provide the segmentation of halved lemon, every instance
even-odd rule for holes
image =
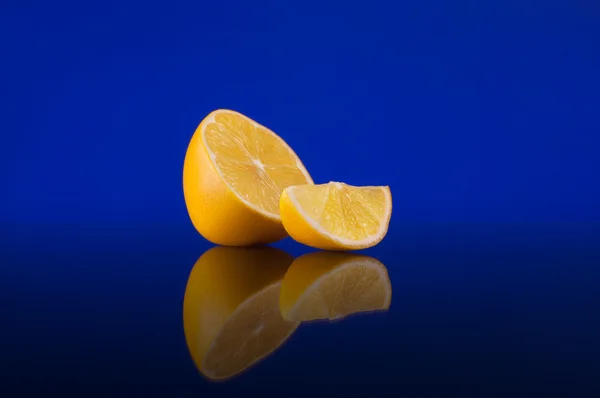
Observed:
[[[391,215],[392,205],[390,189],[386,186],[367,186],[359,187],[337,182],[331,182],[327,184],[293,186],[285,189],[280,200],[280,211],[283,224],[289,235],[294,239],[299,242],[312,247],[328,250],[353,250],[367,248],[375,245],[383,239],[387,232]]]
[[[275,133],[242,114],[228,110],[218,110],[209,114],[199,125],[190,141],[185,158],[183,170],[183,187],[186,206],[192,223],[202,236],[216,244],[232,246],[244,246],[254,244],[269,243],[282,239],[287,235],[281,223],[279,212],[279,201],[282,191],[289,186],[313,183],[312,179],[295,152]]]
[[[300,322],[323,319],[330,320],[342,319],[350,315],[363,312],[384,311],[389,308],[392,294],[391,284],[386,267],[380,261],[368,256],[334,252],[318,252],[307,254],[297,258],[286,273],[282,285],[279,304],[283,319]]]
[[[279,300],[281,284],[286,271],[293,260],[292,256],[278,249],[267,247],[238,248],[230,247],[216,247],[209,250],[198,259],[189,277],[183,303],[183,319],[185,336],[191,356],[202,375],[212,380],[224,380],[239,374],[272,353],[296,330],[299,323],[283,319],[279,310]]]

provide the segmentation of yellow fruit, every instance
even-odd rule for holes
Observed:
[[[358,187],[336,182],[331,182],[327,184],[293,186],[284,190],[280,200],[280,211],[283,224],[289,235],[294,239],[299,242],[312,247],[328,250],[351,250],[362,249],[373,246],[380,242],[387,232],[392,208],[392,203],[390,189],[386,186],[370,186]]]
[[[280,310],[284,319],[301,322],[322,319],[334,320],[343,318],[355,313],[387,310],[390,306],[392,290],[386,267],[374,258],[362,255],[334,252],[316,252],[304,255],[296,259],[287,272],[283,281],[280,297]]]
[[[223,380],[237,375],[270,354],[281,345],[297,329],[298,323],[283,319],[279,310],[279,297],[282,280],[286,271],[293,260],[292,256],[280,250],[268,247],[235,248],[231,247],[216,247],[204,253],[197,261],[188,279],[183,306],[183,318],[185,337],[192,357],[201,374],[212,380]]]
[[[287,236],[279,214],[279,201],[282,191],[288,186],[313,183],[309,174],[293,150],[274,132],[239,113],[227,110],[218,110],[209,114],[198,126],[188,146],[183,167],[183,186],[185,202],[191,221],[200,234],[213,243],[231,246],[242,246],[274,242]]]

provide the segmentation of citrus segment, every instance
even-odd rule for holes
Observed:
[[[388,310],[391,300],[392,290],[387,270],[384,265],[372,257],[332,252],[317,252],[304,255],[295,260],[285,275],[282,285],[279,304],[282,315],[285,319],[301,322],[321,319],[336,320],[358,313]]]
[[[208,251],[198,259],[189,277],[184,298],[184,332],[190,353],[201,374],[212,380],[222,380],[236,376],[273,352],[295,331],[299,323],[283,319],[279,310],[279,299],[282,280],[293,259],[290,255],[278,249],[267,247],[238,248],[226,247],[216,247]]]
[[[279,214],[279,201],[282,191],[289,186],[313,183],[311,177],[294,151],[275,133],[242,114],[227,110],[217,110],[208,115],[199,125],[188,146],[183,167],[183,184],[185,201],[192,223],[205,238],[217,244],[237,246],[274,242],[286,236]]]
[[[391,194],[388,186],[374,186],[358,187],[336,182],[331,182],[327,184],[293,186],[285,189],[280,200],[280,209],[283,225],[290,236],[300,242],[313,247],[330,250],[349,250],[367,248],[380,242],[387,232],[392,209]]]

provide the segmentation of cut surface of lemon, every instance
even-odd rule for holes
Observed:
[[[359,187],[337,182],[331,182],[327,184],[291,186],[285,189],[280,200],[280,211],[283,224],[289,235],[294,239],[299,242],[312,247],[328,250],[355,250],[374,246],[382,240],[387,232],[391,215],[392,205],[390,189],[386,186],[367,186]]]
[[[282,284],[279,304],[283,318],[293,321],[302,322],[316,320],[338,320],[353,314],[366,312],[383,311],[389,309],[392,293],[391,284],[386,267],[380,261],[368,256],[334,252],[318,252],[307,254],[297,258],[287,271]]]
[[[281,223],[279,212],[279,201],[282,191],[289,186],[313,183],[312,179],[297,155],[283,139],[267,128],[240,113],[228,110],[218,110],[209,114],[198,126],[188,146],[183,166],[183,189],[187,210],[194,226],[205,238],[216,244],[232,246],[244,246],[253,244],[270,243],[281,239],[287,235]]]
[[[271,354],[286,341],[296,329],[299,323],[283,319],[279,310],[279,298],[282,281],[286,271],[293,260],[292,256],[278,249],[267,247],[236,248],[232,247],[217,247],[207,251],[199,258],[191,272],[185,292],[183,316],[185,337],[191,355],[200,373],[210,380],[225,380],[238,375]]]

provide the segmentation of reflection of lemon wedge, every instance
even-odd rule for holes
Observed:
[[[311,247],[328,250],[349,250],[365,248],[373,246],[380,242],[387,233],[392,207],[390,188],[386,186],[370,186],[358,187],[336,182],[331,182],[327,184],[293,186],[284,190],[280,200],[280,207],[281,217],[284,227],[292,238]]]
[[[362,312],[388,310],[391,300],[392,290],[386,267],[376,259],[367,256],[335,252],[314,252],[302,256],[296,259],[289,269],[284,278],[280,298],[280,310],[284,318],[300,322],[321,319],[340,319],[352,314]]]
[[[312,179],[294,151],[275,133],[245,116],[234,111],[218,110],[208,115],[199,125],[188,146],[183,167],[183,186],[185,201],[191,221],[200,234],[213,243],[231,246],[241,246],[278,241],[287,235],[282,225],[279,210],[279,199],[284,188],[300,184],[312,184]]]
[[[283,319],[279,310],[279,297],[282,279],[287,269],[293,260],[292,256],[278,249],[267,247],[237,248],[225,247],[216,247],[208,251],[199,258],[190,274],[184,299],[184,327],[187,344],[193,359],[202,374],[213,380],[219,380],[235,376],[271,353],[283,343],[295,330],[298,324]]]

